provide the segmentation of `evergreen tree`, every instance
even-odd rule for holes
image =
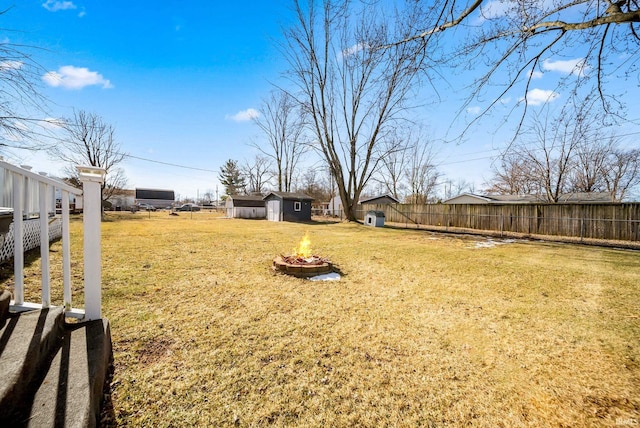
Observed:
[[[246,185],[246,179],[242,174],[238,165],[237,161],[230,159],[225,162],[225,164],[220,168],[220,172],[218,177],[220,182],[225,188],[225,193],[228,195],[235,195],[244,192]]]

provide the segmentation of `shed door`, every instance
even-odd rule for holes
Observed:
[[[270,221],[280,221],[280,201],[276,199],[275,200],[271,200],[267,201],[267,219]]]

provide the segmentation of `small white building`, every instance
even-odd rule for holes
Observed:
[[[232,195],[227,198],[225,205],[227,218],[234,218],[255,219],[266,218],[266,206],[262,196],[258,195],[257,196],[251,195]]]
[[[384,226],[385,217],[385,213],[381,211],[369,210],[366,214],[364,220],[364,226],[380,227]]]

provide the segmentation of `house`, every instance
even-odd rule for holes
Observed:
[[[280,192],[271,192],[263,198],[266,205],[266,216],[268,221],[311,221],[311,204],[314,199],[307,195],[298,193]]]
[[[256,196],[252,195],[232,195],[227,198],[225,204],[227,218],[242,218],[247,219],[266,218],[266,208],[264,198],[260,195]]]
[[[340,196],[336,195],[336,196],[332,197],[329,203],[327,208],[326,215],[335,216],[339,216],[342,214],[343,210],[343,205]]]
[[[128,210],[135,205],[135,200],[136,190],[129,190],[121,189],[114,192],[105,202],[113,209],[118,211],[121,210]]]
[[[315,201],[313,202],[312,203],[312,213],[315,215],[328,215],[329,213],[329,208],[330,202],[326,201],[320,201],[322,202]]]
[[[397,204],[401,202],[398,199],[389,194],[370,197],[364,197],[359,200],[359,204]],[[337,195],[330,200],[326,215],[339,216],[343,213],[343,205],[340,197]]]
[[[165,208],[173,205],[175,201],[175,194],[173,190],[150,189],[140,188],[135,188],[135,204],[147,204],[155,207],[156,208]]]
[[[516,204],[539,203],[547,203],[547,200],[538,195],[480,195],[469,193],[464,193],[444,201],[443,204]],[[581,193],[578,192],[574,193],[567,193],[560,196],[558,203],[610,203],[613,201],[612,194],[608,192],[601,192]]]
[[[386,194],[384,195],[380,195],[378,196],[361,198],[359,202],[361,204],[397,204],[401,202],[396,198],[390,194]]]

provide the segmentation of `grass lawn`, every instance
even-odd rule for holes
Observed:
[[[205,212],[173,216],[161,213],[111,215],[103,225],[103,315],[111,320],[115,365],[112,398],[116,424],[134,426],[452,426],[615,426],[640,424],[640,252],[541,242],[512,242],[494,246],[476,245],[485,239],[348,224],[302,224],[222,219]],[[344,274],[340,281],[314,282],[273,273],[270,263],[277,254],[289,254],[307,231],[316,254],[330,258]],[[37,259],[27,268],[27,287],[38,288]],[[74,251],[80,247],[81,223],[73,222]],[[60,254],[60,242],[52,245],[54,259]],[[75,255],[76,268],[81,265],[81,255]]]

